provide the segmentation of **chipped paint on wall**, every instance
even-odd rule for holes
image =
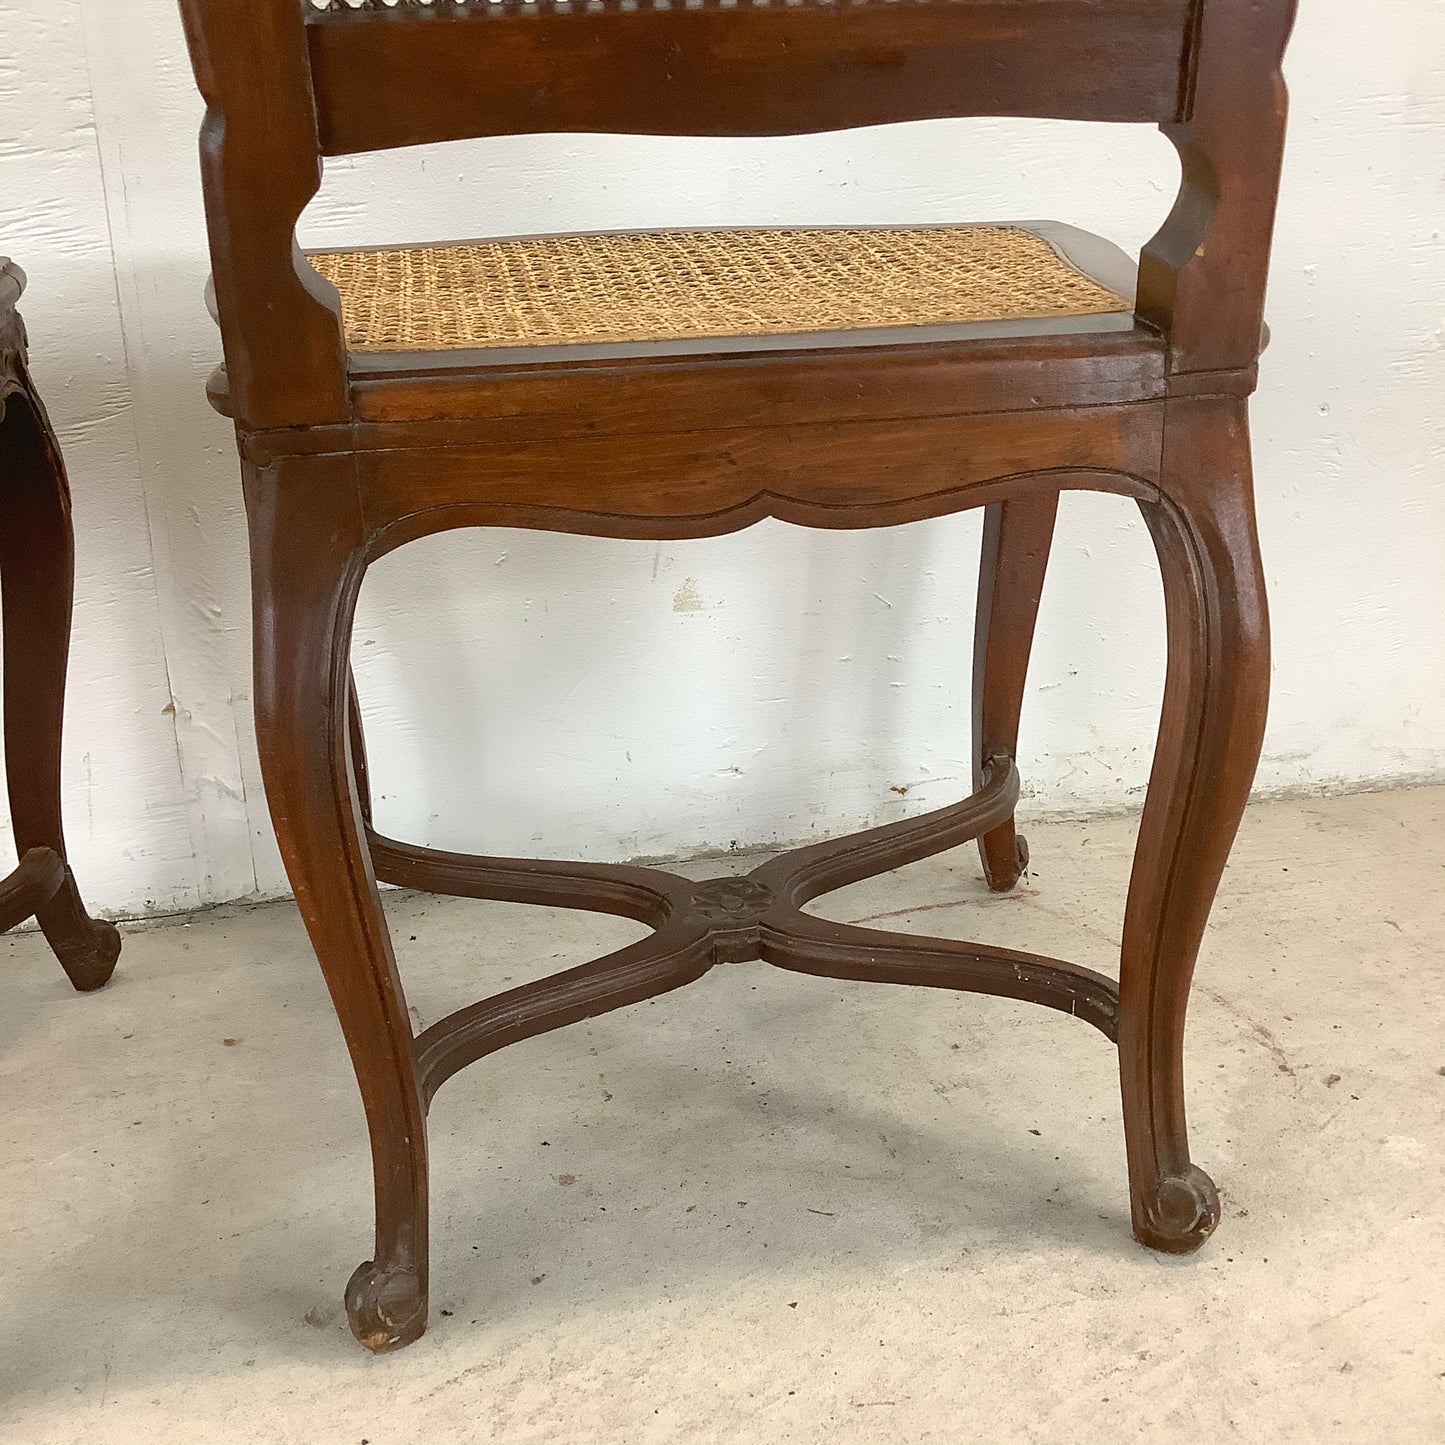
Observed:
[[[703,604],[695,579],[688,577],[673,597],[672,609],[675,613],[696,612],[702,610]]]

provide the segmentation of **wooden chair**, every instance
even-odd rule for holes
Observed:
[[[1200,1246],[1220,1217],[1214,1184],[1191,1162],[1185,1128],[1181,1039],[1194,958],[1256,766],[1267,704],[1267,620],[1252,504],[1246,401],[1254,386],[1286,108],[1280,66],[1295,0],[404,0],[400,1],[181,0],[198,82],[208,104],[202,162],[225,363],[211,394],[236,425],[252,534],[258,738],[270,805],[292,883],[349,1044],[370,1124],[378,1215],[374,1255],[350,1280],[346,1307],[361,1343],[385,1351],[422,1334],[428,1303],[426,1108],[449,1075],[503,1045],[687,984],[717,964],[756,958],[803,973],[1010,995],[1083,1017],[1118,1045],[1135,1236],[1151,1248],[1180,1253]],[[742,878],[690,883],[658,869],[452,855],[392,840],[373,830],[347,646],[367,563],[413,539],[457,526],[516,526],[639,539],[728,533],[767,516],[832,529],[888,525],[978,506],[987,508],[974,683],[977,793],[957,806],[781,856]],[[1011,227],[631,234],[303,256],[293,234],[329,155],[522,131],[771,136],[940,116],[1015,115],[1161,124],[1184,160],[1178,204],[1125,280],[1107,268],[1108,246],[1073,232]],[[799,911],[822,893],[977,837],[991,887],[1011,888],[1026,857],[1014,830],[1016,736],[1025,671],[1059,492],[1079,487],[1135,498],[1156,542],[1167,600],[1168,662],[1163,718],[1128,900],[1119,981],[1048,957],[828,923]],[[376,879],[441,893],[597,910],[645,922],[653,935],[594,963],[462,1009],[414,1036],[377,892]]]
[[[19,864],[8,877],[0,878],[0,934],[35,915],[74,988],[85,993],[100,988],[111,978],[122,943],[114,925],[88,917],[66,858],[60,794],[61,739],[72,610],[74,566],[69,490],[59,445],[28,372],[25,328],[16,308],[25,286],[25,275],[12,261],[0,256],[0,588],[3,592],[4,743],[11,818]]]

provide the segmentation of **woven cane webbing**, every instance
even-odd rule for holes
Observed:
[[[359,351],[400,351],[741,336],[1112,313],[1131,309],[1128,301],[1070,265],[1047,241],[1027,230],[1003,225],[916,228],[675,231],[556,237],[310,255],[309,260],[340,292],[349,347]]]

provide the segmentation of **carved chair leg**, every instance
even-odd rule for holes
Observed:
[[[22,858],[31,850],[47,849],[65,860],[60,794],[61,742],[73,596],[73,540],[68,489],[58,446],[38,399],[27,391],[0,401],[0,586],[3,591],[4,739],[10,807],[17,851]],[[35,913],[47,939],[74,987],[82,992],[99,989],[111,978],[122,943],[113,925],[89,918],[67,862],[62,882]]]
[[[1182,1056],[1186,1007],[1194,964],[1211,906],[1252,782],[1263,736],[1269,679],[1268,622],[1254,516],[1246,407],[1242,401],[1214,398],[1170,403],[1166,425],[1161,503],[1142,505],[1163,571],[1167,621],[1168,661],[1162,720],[1129,892],[1122,949],[1118,1037],[1134,1233],[1149,1248],[1184,1253],[1202,1245],[1219,1220],[1219,1200],[1211,1179],[1191,1163],[1186,1129]]]
[[[280,470],[247,473],[247,500],[251,531],[258,743],[268,799],[288,874],[336,1008],[362,1093],[371,1138],[376,1196],[375,1256],[354,1273],[345,1296],[351,1327],[362,1344],[379,1353],[418,1339],[426,1327],[428,1284],[427,1156],[424,1107],[418,1083],[411,1027],[364,835],[351,751],[348,650],[354,607],[364,568],[362,533],[349,457],[288,460]]]
[[[975,788],[983,787],[988,759],[1002,756],[1014,762],[1026,674],[1058,507],[1058,493],[1041,493],[990,505],[986,509],[976,620],[973,689],[973,734]],[[1028,863],[1027,841],[1017,835],[1013,817],[978,839],[986,882],[993,892],[1012,890]]]

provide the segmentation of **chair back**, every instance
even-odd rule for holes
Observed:
[[[344,337],[338,296],[299,255],[295,224],[320,185],[322,157],[472,137],[552,131],[722,136],[796,134],[939,117],[1020,116],[1159,124],[1180,149],[1184,175],[1176,207],[1141,258],[1138,316],[1168,336],[1172,371],[1207,372],[1249,368],[1257,358],[1286,111],[1280,64],[1297,0],[395,0],[180,0],[197,81],[209,107],[202,135],[203,174],[218,307],[235,418],[248,430],[344,421],[347,413]]]

